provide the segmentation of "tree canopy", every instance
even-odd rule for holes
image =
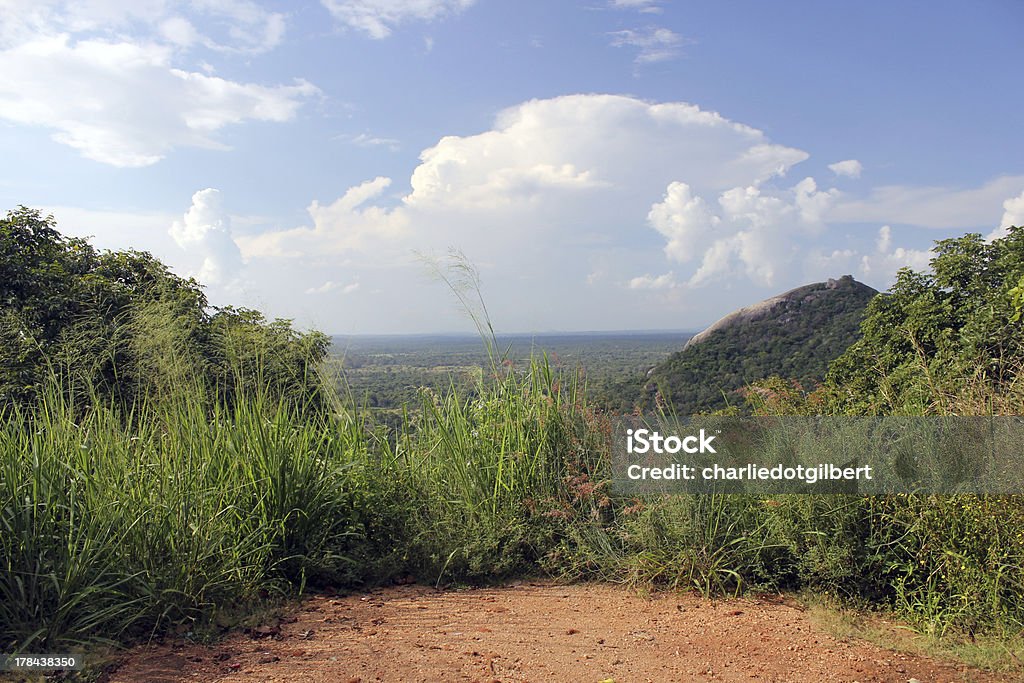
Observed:
[[[936,242],[930,273],[902,269],[890,291],[870,301],[861,329],[861,338],[831,364],[825,384],[833,411],[858,414],[948,412],[954,399],[962,410],[993,410],[978,402],[1018,392],[1024,366],[1024,322],[1020,313],[1024,304],[1024,228],[1011,227],[1006,237],[988,242],[976,233]]]
[[[153,398],[189,383],[198,383],[210,394],[228,402],[245,389],[267,390],[291,402],[322,400],[316,369],[327,353],[328,338],[320,332],[297,332],[288,320],[267,321],[261,313],[247,308],[211,308],[199,282],[179,276],[146,251],[98,251],[85,240],[61,235],[52,216],[44,216],[37,210],[19,206],[0,221],[0,406],[32,401],[49,380],[56,378],[75,391],[95,394],[130,405],[143,398]]]

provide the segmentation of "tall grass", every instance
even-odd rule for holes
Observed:
[[[433,582],[475,580],[534,571],[575,501],[566,491],[566,481],[587,476],[604,452],[593,434],[575,386],[563,387],[547,363],[539,359],[522,372],[509,369],[481,386],[472,398],[424,393],[424,406],[399,434],[389,434],[352,409],[304,410],[256,389],[238,394],[228,406],[197,383],[185,381],[127,409],[95,398],[83,404],[76,380],[54,381],[32,411],[11,409],[0,427],[0,649],[36,651],[84,645],[101,638],[126,642],[175,628],[190,628],[215,621],[221,611],[243,609],[270,595],[293,593],[310,584],[348,586],[408,575]]]
[[[227,403],[188,376],[128,408],[93,398],[73,379],[54,380],[33,410],[8,410],[0,424],[0,651],[37,651],[84,647],[100,638],[124,643],[175,629],[193,629],[271,596],[294,594],[311,585],[352,586],[409,576],[429,583],[475,582],[545,571],[569,580],[589,578],[731,595],[749,588],[811,589],[867,604],[889,606],[934,634],[1019,632],[1024,625],[1024,509],[1019,498],[704,495],[622,498],[609,489],[610,420],[587,407],[584,388],[572,374],[559,373],[541,356],[518,368],[498,357],[470,396],[423,391],[421,406],[410,408],[398,432],[390,432],[351,407],[307,408],[250,385]]]
[[[258,397],[237,402],[231,411],[186,391],[159,403],[139,405],[130,414],[98,403],[83,408],[70,402],[58,386],[52,386],[32,414],[14,410],[0,427],[0,628],[4,648],[37,649],[86,642],[99,635],[120,639],[153,632],[167,625],[202,621],[222,607],[242,603],[297,583],[351,573],[343,551],[353,531],[353,504],[345,473],[365,447],[358,432],[342,430],[323,416],[299,416],[281,404],[268,404]]]
[[[398,443],[393,460],[401,463],[413,487],[420,493],[422,506],[417,521],[422,571],[442,579],[491,578],[534,570],[549,548],[556,530],[574,504],[572,481],[582,482],[603,468],[606,448],[581,402],[578,386],[572,381],[563,389],[546,358],[534,359],[522,374],[509,367],[489,383],[482,383],[472,397],[463,398],[454,388],[442,396],[425,390],[418,422]]]

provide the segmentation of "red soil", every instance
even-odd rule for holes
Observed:
[[[773,599],[706,600],[690,594],[660,593],[648,598],[616,586],[526,583],[497,588],[445,591],[419,586],[396,587],[342,597],[317,596],[306,599],[278,622],[232,635],[212,647],[180,642],[134,649],[108,680],[114,682],[228,681],[234,683],[262,682],[479,681],[715,681],[902,682],[936,683],[1010,680],[953,663],[890,651],[862,641],[841,639],[823,632],[800,607]]]

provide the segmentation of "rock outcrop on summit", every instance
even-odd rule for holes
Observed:
[[[839,278],[802,286],[730,313],[690,339],[684,347],[650,372],[645,387],[645,403],[649,405],[658,391],[670,402],[678,416],[708,411],[743,402],[735,391],[753,382],[774,375],[796,379],[809,386],[822,381],[829,362],[840,355],[859,335],[859,327],[866,305],[879,292],[847,275]]]

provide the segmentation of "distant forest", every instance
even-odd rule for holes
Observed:
[[[359,405],[385,412],[398,411],[405,405],[416,406],[422,399],[422,387],[441,393],[453,388],[462,396],[474,396],[491,366],[484,341],[476,336],[448,335],[409,335],[405,336],[337,336],[333,338],[327,364],[328,374],[341,395],[349,397]],[[574,382],[586,387],[589,402],[610,411],[631,411],[640,397],[641,379],[655,366],[684,345],[691,335],[683,332],[647,332],[643,333],[605,333],[518,335],[498,336],[497,347],[506,368],[528,370],[531,359],[545,359],[563,384]]]

